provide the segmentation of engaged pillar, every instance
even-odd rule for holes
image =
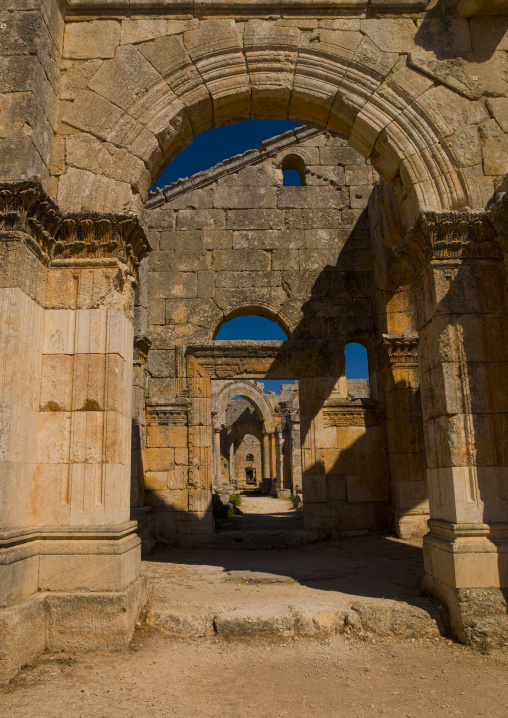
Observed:
[[[506,285],[501,238],[486,214],[463,212],[439,214],[429,212],[422,217],[406,244],[406,255],[413,250],[419,271],[413,283],[417,319],[420,330],[419,359],[430,509],[429,534],[424,538],[425,582],[428,589],[447,602],[455,634],[464,642],[505,641],[508,634],[508,619],[502,591],[508,587],[508,454],[506,446],[506,428],[508,424],[508,375],[506,329],[508,323]]]

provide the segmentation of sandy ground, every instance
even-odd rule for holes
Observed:
[[[35,665],[24,669],[8,689],[0,690],[0,715],[12,718],[110,718],[138,717],[274,718],[280,716],[295,718],[319,717],[362,718],[389,716],[396,718],[477,718],[505,718],[508,714],[508,655],[498,650],[489,655],[483,655],[445,639],[397,642],[388,638],[369,643],[338,637],[321,641],[315,639],[277,640],[174,639],[143,627],[137,631],[130,649],[122,653],[57,654],[43,656]]]

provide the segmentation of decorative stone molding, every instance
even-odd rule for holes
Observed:
[[[403,365],[408,366],[413,365],[417,365],[418,339],[417,335],[401,336],[395,336],[383,335],[382,343],[386,350],[390,365],[395,366]]]
[[[352,12],[356,14],[370,11],[391,13],[395,11],[403,11],[412,12],[425,10],[430,0],[307,0],[303,2],[298,0],[254,0],[242,3],[239,10],[237,0],[200,0],[199,4],[191,0],[180,0],[178,4],[178,14],[210,17],[210,16],[230,14],[239,14],[243,16],[279,16],[295,13],[301,15],[307,10],[313,17],[335,15],[339,12],[343,13]],[[126,13],[127,3],[122,0],[67,0],[67,14],[72,15],[113,13],[117,15]],[[131,14],[145,14],[149,12],[163,13],[167,12],[168,6],[166,0],[130,0],[128,7]]]
[[[149,424],[179,426],[188,426],[189,405],[185,404],[165,404],[163,405],[148,405],[146,410],[147,422]]]
[[[19,231],[27,235],[30,246],[40,259],[49,264],[50,260],[73,259],[90,259],[113,258],[118,259],[135,270],[142,258],[149,253],[149,243],[137,217],[114,214],[80,213],[62,214],[55,203],[46,195],[38,181],[33,179],[19,182],[0,182],[0,229],[8,232]]]
[[[404,262],[413,278],[431,261],[481,259],[501,259],[504,255],[504,250],[496,229],[493,225],[487,212],[458,211],[456,212],[440,212],[430,211],[422,212],[418,221],[402,241],[393,248],[393,266]]]
[[[385,420],[385,415],[381,408],[374,406],[367,407],[363,405],[356,405],[348,403],[325,406],[323,413],[323,421],[325,427],[360,427],[377,426],[383,424]]]

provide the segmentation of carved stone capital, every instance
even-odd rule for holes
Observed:
[[[422,212],[417,222],[402,241],[394,247],[392,264],[394,268],[399,264],[404,264],[412,279],[432,261],[439,261],[483,259],[493,260],[502,259],[504,255],[504,248],[498,232],[494,226],[488,213],[465,210],[444,212],[428,211]]]
[[[388,360],[391,366],[412,366],[417,365],[418,339],[417,335],[397,336],[383,335],[382,344],[385,348]]]
[[[127,265],[134,271],[142,258],[149,253],[149,245],[144,231],[136,217],[115,214],[79,213],[62,214],[55,203],[46,195],[38,181],[34,180],[28,180],[17,182],[0,182],[0,229],[8,232],[21,231],[27,236],[29,245],[42,261],[49,262],[54,259],[92,259],[115,258]]]

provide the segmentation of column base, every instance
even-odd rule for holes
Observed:
[[[38,593],[23,602],[5,609],[0,609],[0,683],[6,683],[24,666],[46,649],[54,651],[121,650],[127,647],[132,637],[138,616],[147,599],[146,578],[137,578],[125,590],[116,592],[58,592]]]
[[[480,647],[503,644],[508,641],[508,525],[453,524],[442,521],[430,520],[429,525],[431,532],[424,537],[424,557],[425,569],[424,588],[448,605],[451,627],[457,639],[463,643]]]

